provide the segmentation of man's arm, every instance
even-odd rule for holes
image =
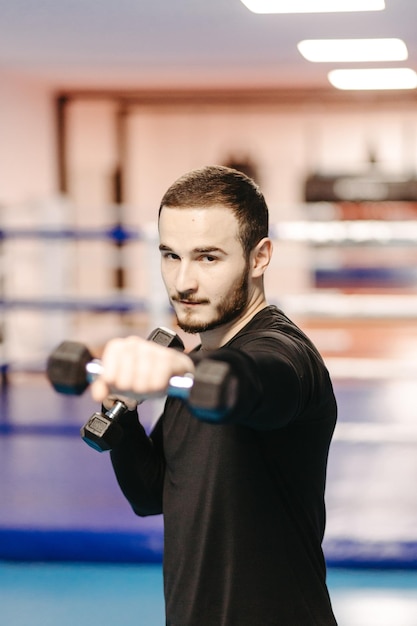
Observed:
[[[219,423],[239,423],[260,430],[280,428],[297,419],[302,419],[307,413],[312,414],[323,404],[333,401],[333,392],[328,373],[320,356],[309,343],[304,343],[285,336],[280,336],[264,333],[263,337],[250,341],[246,341],[244,346],[232,346],[222,348],[210,354],[208,358],[226,361],[230,366],[233,374],[238,381],[238,391],[236,404],[230,412],[219,419]]]
[[[165,461],[163,452],[161,428],[158,422],[149,437],[138,420],[137,411],[130,411],[123,415],[120,421],[123,428],[123,437],[119,445],[114,448],[110,454],[114,471],[121,490],[137,515],[142,516],[154,515],[162,513],[162,500],[163,482],[165,467]]]

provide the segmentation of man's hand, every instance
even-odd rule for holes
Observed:
[[[141,395],[163,394],[168,387],[170,378],[176,375],[181,376],[188,373],[194,374],[194,365],[192,361],[186,354],[138,337],[133,336],[121,339],[114,339],[108,342],[103,351],[102,359],[103,373],[91,386],[92,396],[96,402],[104,403],[109,396],[115,396],[115,390],[122,393],[116,397],[123,396],[123,392]],[[133,408],[137,404],[130,400],[129,408]]]

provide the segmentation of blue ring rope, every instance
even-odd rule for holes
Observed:
[[[62,228],[56,229],[49,228],[47,229],[8,229],[6,228],[0,229],[0,241],[12,239],[71,240],[109,240],[119,244],[131,241],[141,241],[145,239],[144,235],[139,231],[141,230],[119,225],[115,225],[106,229],[85,228],[87,229]]]

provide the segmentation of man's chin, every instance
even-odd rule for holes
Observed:
[[[194,335],[203,332],[200,328],[191,327],[183,324],[178,324],[179,326],[185,333]]]
[[[198,334],[207,330],[210,330],[213,326],[213,322],[205,322],[197,320],[185,319],[177,316],[177,322],[179,327],[185,332],[189,334]]]
[[[179,327],[185,332],[189,334],[197,334],[207,329],[207,325],[205,324],[198,323],[194,322],[190,322],[183,320],[177,318],[177,322]]]

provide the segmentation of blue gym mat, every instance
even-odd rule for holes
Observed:
[[[98,624],[102,626],[162,626],[165,622],[162,583],[162,569],[160,565],[137,564],[133,565],[70,563],[0,563],[0,622],[7,626],[89,626]],[[380,571],[329,569],[328,574],[328,587],[339,626],[417,626],[417,571]]]
[[[119,490],[106,453],[101,454],[86,446],[79,436],[79,428],[97,408],[87,394],[77,398],[58,396],[40,375],[13,379],[0,395],[0,496],[0,560],[144,563],[161,562],[163,547],[163,524],[161,516],[142,518],[135,516]],[[417,568],[417,492],[414,478],[417,472],[417,440],[402,443],[375,441],[352,442],[336,437],[330,453],[327,492],[327,529],[324,547],[327,561],[330,566],[405,568]],[[339,405],[339,424],[409,424],[414,419],[417,396],[415,381],[341,381],[334,384]],[[145,424],[151,421],[151,405],[144,403],[141,410]]]

